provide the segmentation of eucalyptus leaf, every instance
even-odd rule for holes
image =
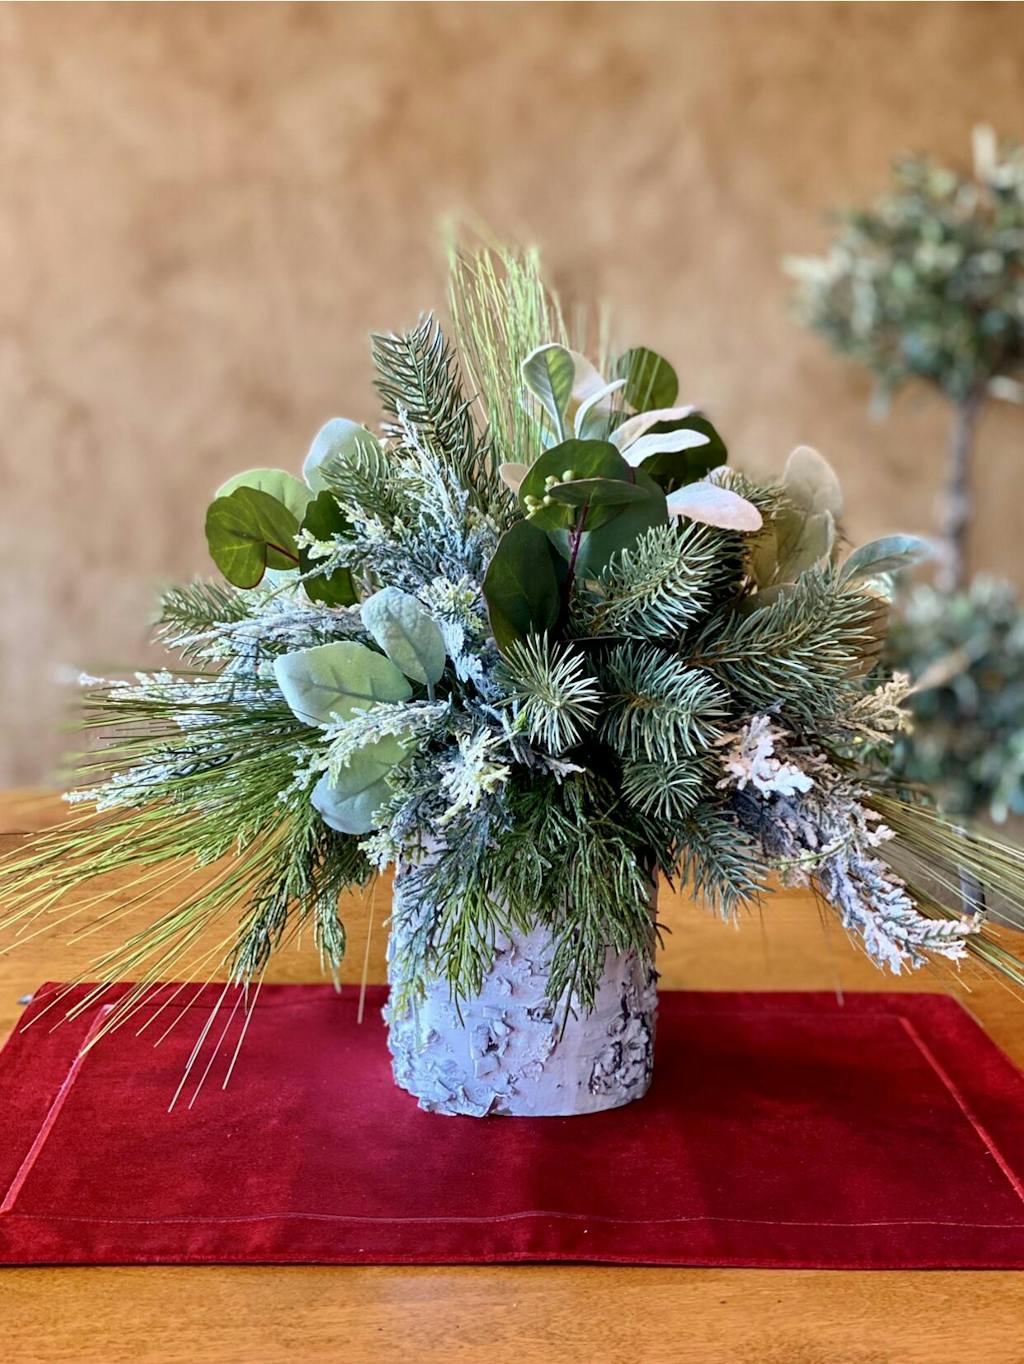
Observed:
[[[596,506],[618,506],[647,497],[646,491],[635,484],[611,478],[594,477],[577,479],[556,484],[549,488],[548,495],[558,502],[570,506],[579,507],[589,504]]]
[[[668,516],[665,496],[656,482],[639,469],[633,475],[636,485],[645,494],[642,499],[634,500],[621,508],[602,526],[581,532],[574,554],[572,539],[566,530],[551,532],[551,540],[565,561],[572,560],[575,576],[583,578],[599,578],[614,555],[634,545],[638,537],[647,529],[668,523]]]
[[[377,702],[400,702],[409,699],[413,691],[400,669],[386,657],[355,641],[340,641],[279,656],[274,662],[275,678],[289,706],[300,721],[311,726],[325,726],[351,717],[356,711],[369,709]]]
[[[554,626],[560,611],[559,586],[552,549],[546,535],[526,519],[515,523],[504,533],[489,564],[483,585],[483,594],[487,603],[491,629],[499,649],[505,651],[517,641],[531,634],[542,634]]]
[[[333,496],[327,492],[321,492],[309,504],[301,527],[320,541],[327,541],[351,528]],[[329,605],[352,605],[357,601],[357,596],[350,568],[340,567],[325,575],[318,575],[305,579],[303,586],[307,596],[312,600]],[[321,560],[312,556],[308,549],[299,549],[299,567],[303,574],[310,572]]]
[[[298,521],[290,510],[270,494],[248,486],[240,486],[228,495],[214,500],[207,510],[205,529],[210,555],[227,580],[237,587],[252,588],[259,584],[267,569],[292,569],[298,566],[299,558],[295,543]]]
[[[579,515],[564,501],[553,500],[550,505],[538,507],[534,504],[549,496],[554,499],[553,487],[549,487],[548,480],[555,479],[555,485],[598,478],[631,485],[635,477],[623,458],[609,442],[568,440],[545,452],[531,467],[519,490],[520,501],[532,524],[545,531],[568,530],[576,525]],[[593,529],[607,519],[609,512],[601,510],[587,517]]]
[[[377,826],[374,815],[393,793],[388,775],[406,757],[407,749],[400,739],[388,736],[358,749],[336,777],[324,774],[314,788],[311,801],[328,826],[340,832],[355,835],[368,833]]]
[[[905,569],[930,557],[932,552],[931,547],[921,538],[902,535],[893,535],[870,542],[853,551],[842,567],[840,578],[845,581],[853,581]]]
[[[565,473],[571,473],[574,479],[605,478],[631,482],[633,477],[630,467],[614,445],[607,441],[570,439],[562,442],[546,451],[530,467],[519,488],[520,503],[527,497],[542,499],[546,492],[546,481],[550,476],[559,482],[566,482]]]
[[[324,475],[326,466],[333,462],[349,460],[361,454],[375,460],[383,460],[383,451],[377,438],[365,427],[349,419],[333,418],[324,425],[314,438],[303,464],[303,475],[307,484],[315,492],[323,491],[328,485]]]
[[[653,408],[664,408],[674,403],[678,393],[678,380],[675,370],[667,360],[647,348],[639,347],[628,350],[614,365],[615,377],[626,377],[625,398],[629,405],[640,412]]]
[[[538,400],[550,419],[557,433],[564,438],[565,434],[565,415],[571,401],[576,371],[576,366],[572,354],[563,346],[552,343],[537,347],[522,363],[522,376],[527,387]]]
[[[238,474],[227,480],[214,494],[217,499],[229,496],[240,487],[254,488],[268,494],[284,505],[300,524],[313,495],[301,480],[282,470],[267,468],[254,468]]]
[[[391,661],[409,678],[432,687],[440,678],[444,670],[446,658],[445,643],[439,627],[412,595],[393,587],[385,587],[362,603],[361,615],[364,626]]]

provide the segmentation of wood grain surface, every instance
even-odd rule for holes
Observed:
[[[840,1272],[550,1266],[473,1267],[260,1267],[29,1269],[0,1271],[0,1358],[9,1364],[180,1361],[184,1364],[309,1361],[523,1364],[715,1364],[961,1364],[1024,1364],[1024,1274],[1009,1272]],[[659,966],[666,987],[713,989],[953,989],[952,975],[923,972],[898,981],[879,975],[832,924],[823,923],[809,894],[781,891],[738,928],[718,923],[680,896],[663,895],[662,916],[669,930]],[[62,978],[84,967],[137,916],[69,948],[63,938],[41,938],[0,959],[0,1030],[5,1036],[20,1015],[18,1000],[45,978]],[[1024,1004],[995,982],[967,969],[959,981],[960,998],[1018,1064],[1024,1063]],[[54,818],[53,799],[11,794],[0,798],[0,836],[6,847]],[[349,981],[362,974],[371,898],[354,898],[344,907],[351,934]],[[280,955],[267,979],[297,981],[316,979],[317,963],[309,945]],[[375,892],[368,979],[382,980],[387,885]],[[115,891],[94,913],[117,905]]]

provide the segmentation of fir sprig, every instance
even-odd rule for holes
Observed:
[[[628,643],[613,648],[601,662],[601,678],[609,701],[601,729],[602,736],[623,758],[672,763],[709,749],[721,735],[720,723],[728,713],[729,699],[724,687],[706,672],[689,666],[677,656],[648,644]]]
[[[529,636],[512,647],[503,663],[501,675],[509,690],[509,700],[530,738],[556,756],[575,746],[594,726],[600,703],[600,686],[588,671],[585,659],[569,645],[556,645],[545,636]]]

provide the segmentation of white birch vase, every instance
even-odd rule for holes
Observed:
[[[548,970],[553,950],[550,932],[541,927],[500,941],[493,965],[478,996],[454,1005],[446,982],[434,982],[402,1007],[390,1004],[384,1009],[395,1082],[417,1098],[422,1109],[450,1115],[567,1116],[620,1107],[644,1096],[652,1075],[657,1002],[656,973],[633,952],[608,954],[592,1012],[584,1014],[577,1005],[566,1021],[564,1001],[555,1009],[547,995]],[[396,997],[404,983],[397,975],[404,945],[430,909],[418,900],[401,867],[396,874],[388,952],[389,982]],[[657,893],[652,889],[652,914]]]

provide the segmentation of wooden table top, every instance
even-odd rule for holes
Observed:
[[[968,1357],[982,1364],[1024,1364],[1024,1274],[1011,1272],[837,1272],[519,1265],[455,1267],[168,1267],[20,1269],[0,1272],[1,1356],[11,1364],[143,1362],[297,1364],[316,1361],[521,1364],[716,1364],[943,1364]],[[951,974],[925,971],[898,980],[879,974],[803,892],[781,891],[738,927],[720,923],[679,896],[662,896],[661,913],[670,932],[659,965],[665,987],[699,989],[943,989],[953,984]],[[75,946],[47,935],[0,958],[0,1032],[5,1038],[20,1014],[17,1001],[45,979],[64,978],[80,970],[138,920],[126,919]],[[1024,1001],[970,967],[961,976],[960,997],[1001,1047],[1024,1065]],[[0,840],[9,848],[24,832],[51,823],[58,808],[52,798],[0,795]],[[352,945],[347,980],[362,975],[370,902],[354,896],[344,908]],[[318,965],[309,945],[279,955],[267,980],[317,980]],[[387,887],[377,890],[367,978],[382,981]],[[116,891],[95,913],[116,903]]]

